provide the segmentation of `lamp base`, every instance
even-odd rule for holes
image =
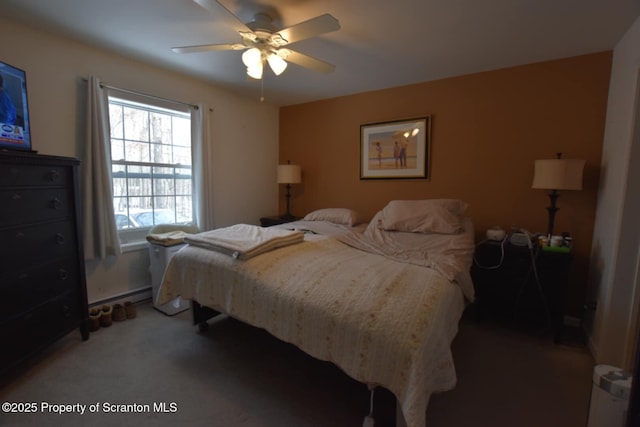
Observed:
[[[553,236],[556,212],[560,209],[556,207],[556,202],[558,198],[559,194],[556,190],[552,190],[549,194],[550,201],[550,205],[547,209],[549,214],[548,233],[549,237]]]
[[[288,220],[291,221],[298,218],[295,218],[290,212],[290,203],[291,193],[290,195],[291,185],[287,183],[286,188],[286,196],[285,194],[286,202],[286,210],[285,214],[281,215],[280,218],[284,220]]]

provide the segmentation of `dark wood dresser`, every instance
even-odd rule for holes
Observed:
[[[9,374],[17,364],[75,329],[79,327],[83,341],[89,338],[88,310],[84,258],[82,248],[78,176],[79,161],[69,158],[14,152],[0,152],[0,377]]]

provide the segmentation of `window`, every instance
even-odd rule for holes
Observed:
[[[109,103],[111,155],[113,186],[113,199],[116,223],[122,243],[143,240],[150,227],[159,224],[169,224],[193,222],[193,195],[191,153],[191,117],[189,111],[181,111],[110,96]]]

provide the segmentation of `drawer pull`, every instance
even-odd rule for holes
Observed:
[[[66,280],[68,277],[68,273],[65,269],[61,268],[58,272],[58,278],[61,280]]]
[[[59,233],[57,233],[55,238],[56,242],[58,245],[62,245],[65,241],[65,238],[63,234]]]
[[[51,207],[56,210],[61,208],[62,206],[62,201],[56,197],[57,198],[52,199],[51,202]]]
[[[60,174],[59,171],[55,170],[51,170],[48,174],[49,181],[54,182],[52,181],[56,181],[60,178]]]
[[[19,280],[26,280],[29,276],[27,272],[23,272],[19,274],[18,277]]]
[[[25,236],[26,235],[22,232],[17,232],[15,236],[16,239],[19,240],[24,238]]]
[[[21,199],[21,195],[18,193],[14,193],[13,195],[12,193],[11,199],[14,200],[19,200]]]

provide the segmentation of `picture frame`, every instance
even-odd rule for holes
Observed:
[[[430,128],[431,116],[361,125],[360,160],[360,179],[429,179],[430,147]]]

